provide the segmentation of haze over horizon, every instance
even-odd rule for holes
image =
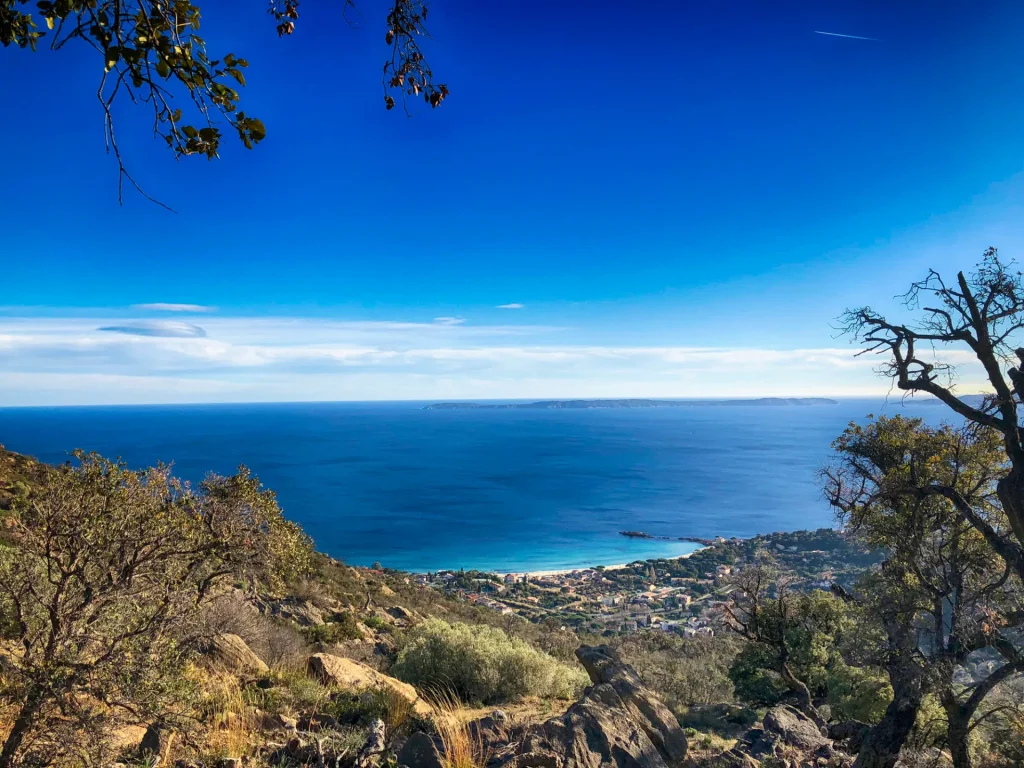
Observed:
[[[971,267],[989,245],[1024,262],[1020,224],[1024,217],[1024,71],[1017,57],[1024,5],[1005,1],[955,9],[922,3],[733,2],[716,6],[589,4],[585,15],[564,4],[491,4],[438,0],[431,5],[430,66],[453,93],[438,110],[417,109],[411,119],[383,111],[378,77],[382,40],[373,15],[362,29],[339,29],[330,6],[309,6],[293,38],[279,40],[264,13],[241,14],[220,0],[204,3],[204,37],[249,59],[245,109],[265,120],[269,138],[251,153],[231,145],[216,162],[174,161],[149,134],[143,109],[118,114],[121,148],[146,191],[176,208],[174,215],[132,194],[118,207],[116,165],[104,154],[91,51],[0,51],[10,74],[0,91],[14,119],[0,124],[7,174],[20,182],[0,188],[0,203],[12,222],[0,247],[0,406],[271,401],[876,396],[891,389],[835,330],[835,318],[850,305],[896,311],[894,296],[933,267],[947,274]],[[965,369],[960,390],[981,391],[981,380]],[[671,27],[671,46],[653,42]]]

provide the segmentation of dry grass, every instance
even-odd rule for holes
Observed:
[[[437,733],[443,745],[439,758],[443,768],[482,768],[486,765],[489,756],[478,734],[475,735],[469,725],[471,718],[456,696],[449,694],[432,696],[431,702],[435,710],[434,720]]]
[[[262,720],[253,706],[247,702],[239,679],[232,674],[212,672],[205,676],[203,687],[206,695],[204,708],[210,725],[210,731],[205,741],[205,750],[212,758],[243,757],[252,755],[259,744]]]

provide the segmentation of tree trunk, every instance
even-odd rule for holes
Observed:
[[[915,723],[924,695],[924,671],[916,662],[917,635],[913,625],[897,612],[884,620],[889,643],[888,662],[888,672],[894,695],[881,721],[870,729],[864,740],[853,768],[893,768],[899,757],[900,752]]]
[[[796,697],[796,707],[820,727],[826,725],[826,721],[814,705],[810,691],[806,684],[794,675],[787,662],[780,665],[780,673],[792,692]]]
[[[954,768],[971,768],[972,762],[968,743],[970,715],[966,713],[952,690],[947,688],[942,695],[942,703],[947,716],[947,739],[953,762]]]
[[[997,482],[997,494],[1017,543],[1024,548],[1024,467],[1019,467],[1018,462],[1014,461],[1010,472]],[[1024,579],[1024,570],[1019,563],[1011,563],[1018,576]]]
[[[888,706],[882,720],[868,731],[854,764],[854,768],[892,768],[898,759],[900,751],[915,722],[922,696],[919,691],[916,696],[897,696]]]
[[[32,723],[42,704],[42,696],[36,691],[30,691],[22,705],[0,752],[0,768],[13,768],[15,757]]]

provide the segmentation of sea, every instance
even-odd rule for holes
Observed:
[[[835,405],[771,406],[732,405],[617,409],[424,409],[425,403],[407,402],[0,408],[0,445],[48,462],[64,462],[72,449],[81,448],[120,458],[135,468],[171,461],[177,475],[195,482],[211,472],[226,474],[245,464],[276,494],[283,510],[312,536],[318,549],[346,562],[420,572],[459,568],[509,572],[573,568],[687,554],[697,546],[677,538],[745,537],[768,532],[833,526],[836,520],[822,493],[818,471],[831,459],[831,443],[851,421],[864,422],[869,414],[908,415],[936,424],[950,413],[934,402],[875,399],[840,399]],[[621,535],[627,529],[677,540],[634,539]]]

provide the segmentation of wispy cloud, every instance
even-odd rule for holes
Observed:
[[[436,317],[433,322],[439,325],[450,326],[460,325],[464,323],[465,319],[461,317]]]
[[[877,38],[860,36],[854,35],[822,31],[815,30],[813,33],[821,35],[838,37],[852,39],[881,42],[881,39]]]
[[[153,311],[196,313],[207,313],[216,311],[216,307],[195,304],[181,303],[164,303],[159,302],[153,303],[136,304],[132,306],[135,309]]]
[[[171,321],[153,320],[151,321],[138,321],[115,325],[100,327],[98,331],[138,336],[172,338],[199,338],[206,337],[206,331],[198,326],[178,321]]]
[[[310,318],[236,318],[211,316],[201,328],[177,321],[102,322],[85,318],[0,318],[0,405],[142,402],[204,402],[339,399],[408,399],[593,397],[702,397],[827,395],[884,393],[887,385],[870,370],[876,361],[853,357],[854,347],[833,347],[788,349],[699,346],[633,346],[626,344],[589,345],[565,343],[557,329],[525,325],[453,325],[391,321],[344,321]],[[965,391],[978,391],[967,364],[959,381]],[[970,363],[969,355],[962,360],[951,355],[950,363]]]
[[[525,305],[520,303],[509,303],[507,304],[499,305],[495,308],[513,310],[523,309]]]

